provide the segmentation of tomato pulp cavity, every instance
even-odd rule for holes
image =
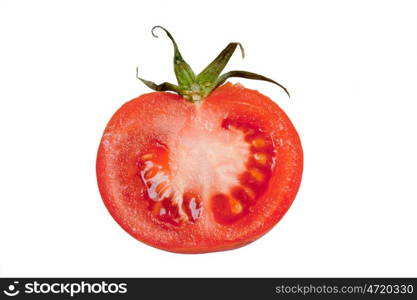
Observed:
[[[171,35],[166,31],[174,44],[174,66],[179,82],[178,86],[166,83],[160,85],[138,78],[157,92],[145,94],[126,103],[112,117],[105,130],[99,148],[97,159],[97,175],[99,187],[104,203],[115,220],[131,235],[144,243],[164,250],[185,253],[199,253],[232,249],[254,241],[272,228],[283,216],[295,198],[301,181],[303,158],[301,145],[297,132],[286,114],[271,100],[257,91],[248,89],[239,84],[222,83],[231,76],[273,81],[263,76],[243,71],[234,71],[218,76],[239,43],[231,43],[200,75],[195,75],[182,58]],[[173,91],[179,94],[166,92]]]

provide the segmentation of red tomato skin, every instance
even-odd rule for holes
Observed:
[[[301,182],[303,167],[303,152],[298,133],[285,113],[271,100],[257,91],[248,89],[240,85],[234,85],[227,83],[217,89],[203,101],[200,108],[219,113],[226,113],[231,118],[245,118],[250,121],[257,122],[270,134],[277,149],[277,164],[273,171],[267,192],[259,198],[252,212],[246,217],[232,224],[225,226],[213,222],[213,231],[208,233],[202,223],[212,221],[212,215],[206,211],[204,221],[185,225],[177,228],[159,224],[152,220],[143,197],[143,187],[137,175],[137,161],[140,154],[140,145],[148,144],[162,122],[170,122],[173,135],[177,127],[186,126],[186,122],[196,109],[196,104],[188,102],[179,95],[163,92],[155,92],[142,95],[124,104],[113,116],[107,125],[99,146],[96,167],[99,190],[105,206],[116,221],[125,231],[140,241],[153,247],[176,253],[200,253],[229,250],[243,246],[256,240],[274,227],[288,210],[295,198]],[[163,133],[157,137],[164,139]],[[181,120],[178,123],[171,120]]]

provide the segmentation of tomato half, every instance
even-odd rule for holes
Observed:
[[[167,92],[154,92],[145,94],[126,103],[113,115],[105,130],[99,147],[96,166],[99,190],[105,205],[113,217],[122,228],[135,238],[151,246],[169,251],[184,253],[199,253],[233,249],[252,242],[270,230],[284,215],[293,201],[300,185],[303,163],[302,149],[299,137],[290,120],[277,104],[257,91],[245,88],[241,85],[227,83],[213,89],[202,101],[187,101],[183,96]]]

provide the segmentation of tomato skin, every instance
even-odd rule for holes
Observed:
[[[300,186],[303,166],[303,154],[300,139],[290,120],[277,104],[257,91],[247,89],[240,85],[233,85],[228,83],[218,88],[200,104],[195,104],[185,101],[181,96],[164,92],[156,92],[145,94],[126,103],[113,115],[105,130],[99,147],[96,166],[98,185],[104,204],[118,224],[133,237],[149,245],[163,250],[180,253],[199,253],[228,250],[240,247],[254,241],[267,232],[282,218],[292,203]],[[272,173],[268,189],[253,208],[248,216],[232,224],[225,226],[214,222],[208,204],[203,218],[198,222],[177,227],[157,223],[150,217],[146,201],[140,201],[144,196],[144,188],[138,177],[138,157],[144,148],[155,138],[162,140],[177,135],[179,129],[189,125],[197,110],[202,110],[213,114],[226,115],[230,118],[241,119],[261,125],[264,131],[269,133],[277,150],[276,165]]]

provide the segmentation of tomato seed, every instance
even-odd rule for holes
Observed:
[[[142,155],[141,159],[144,161],[153,159],[154,158],[154,154],[150,153],[149,153]]]
[[[232,214],[238,214],[242,212],[243,208],[243,207],[239,200],[236,199],[232,197],[230,199],[229,197],[229,202]]]
[[[266,144],[264,139],[260,138],[256,138],[252,140],[252,145],[256,148],[260,148],[265,146]]]
[[[259,182],[263,181],[265,176],[264,175],[259,169],[253,168],[251,170],[250,168],[250,173],[253,178],[257,181]]]
[[[146,179],[149,179],[153,177],[158,173],[158,169],[154,167],[152,167],[152,168],[146,171],[144,175],[145,180]]]
[[[255,160],[259,163],[263,165],[265,165],[267,161],[267,158],[266,154],[262,153],[255,153],[254,156]]]
[[[155,190],[157,192],[155,193],[162,194],[163,191],[168,187],[168,183],[167,182],[163,182],[159,184],[158,184]]]

